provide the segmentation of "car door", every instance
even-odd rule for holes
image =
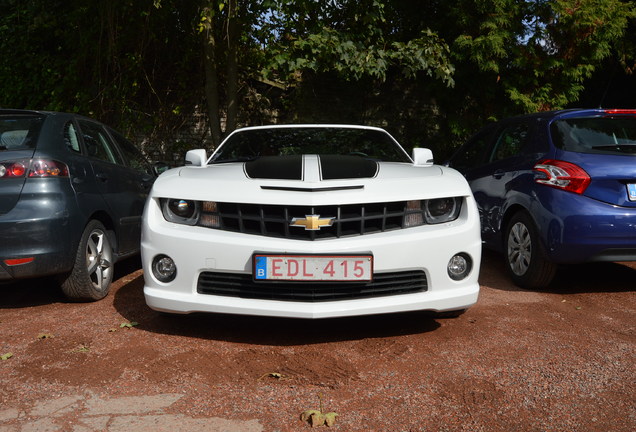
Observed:
[[[470,185],[479,209],[482,229],[482,239],[489,245],[496,248],[500,247],[501,239],[502,219],[509,204],[508,200],[512,192],[516,190],[521,175],[531,175],[532,161],[528,150],[530,139],[531,129],[529,121],[524,119],[507,122],[488,128],[475,136],[451,161],[450,165],[463,173]]]
[[[152,182],[152,176],[148,173],[136,169],[127,162],[114,139],[105,127],[99,123],[85,119],[78,119],[85,148],[91,164],[98,188],[106,203],[116,228],[118,245],[117,252],[121,255],[129,254],[137,251],[140,246],[141,218],[146,197]]]

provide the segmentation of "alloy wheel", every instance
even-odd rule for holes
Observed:
[[[105,232],[99,229],[96,229],[91,232],[87,242],[86,255],[87,273],[93,285],[97,290],[102,291],[107,290],[112,279],[113,267],[113,256],[109,241]]]
[[[519,276],[523,276],[528,270],[530,266],[532,249],[532,244],[529,230],[522,222],[516,222],[511,229],[508,238],[507,247],[508,263],[513,273]]]

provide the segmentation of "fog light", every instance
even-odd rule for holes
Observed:
[[[448,273],[451,279],[458,281],[463,279],[467,277],[470,273],[472,268],[472,260],[468,255],[464,253],[460,253],[452,257],[449,262],[447,267]]]
[[[153,259],[152,268],[152,272],[156,279],[162,282],[166,283],[171,281],[175,279],[176,275],[176,266],[173,260],[169,257],[165,255],[158,255]]]

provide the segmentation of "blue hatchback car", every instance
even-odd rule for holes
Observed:
[[[0,109],[0,283],[42,276],[56,276],[64,293],[72,300],[97,300],[107,295],[112,281],[115,261],[140,252],[141,218],[146,197],[156,177],[156,168],[151,166],[137,149],[121,135],[106,125],[76,114]]]
[[[574,109],[539,113],[506,119],[483,128],[455,153],[447,164],[463,173],[469,182],[479,208],[482,227],[482,240],[486,246],[504,253],[509,272],[515,284],[527,288],[539,288],[549,285],[559,264],[599,261],[636,261],[636,110]]]

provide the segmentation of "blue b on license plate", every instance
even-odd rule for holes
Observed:
[[[630,184],[627,184],[627,187],[629,199],[631,201],[636,201],[636,184],[634,183]]]
[[[311,281],[371,281],[373,272],[373,259],[371,255],[319,255],[255,254],[253,257],[254,279],[263,281],[272,280]]]

